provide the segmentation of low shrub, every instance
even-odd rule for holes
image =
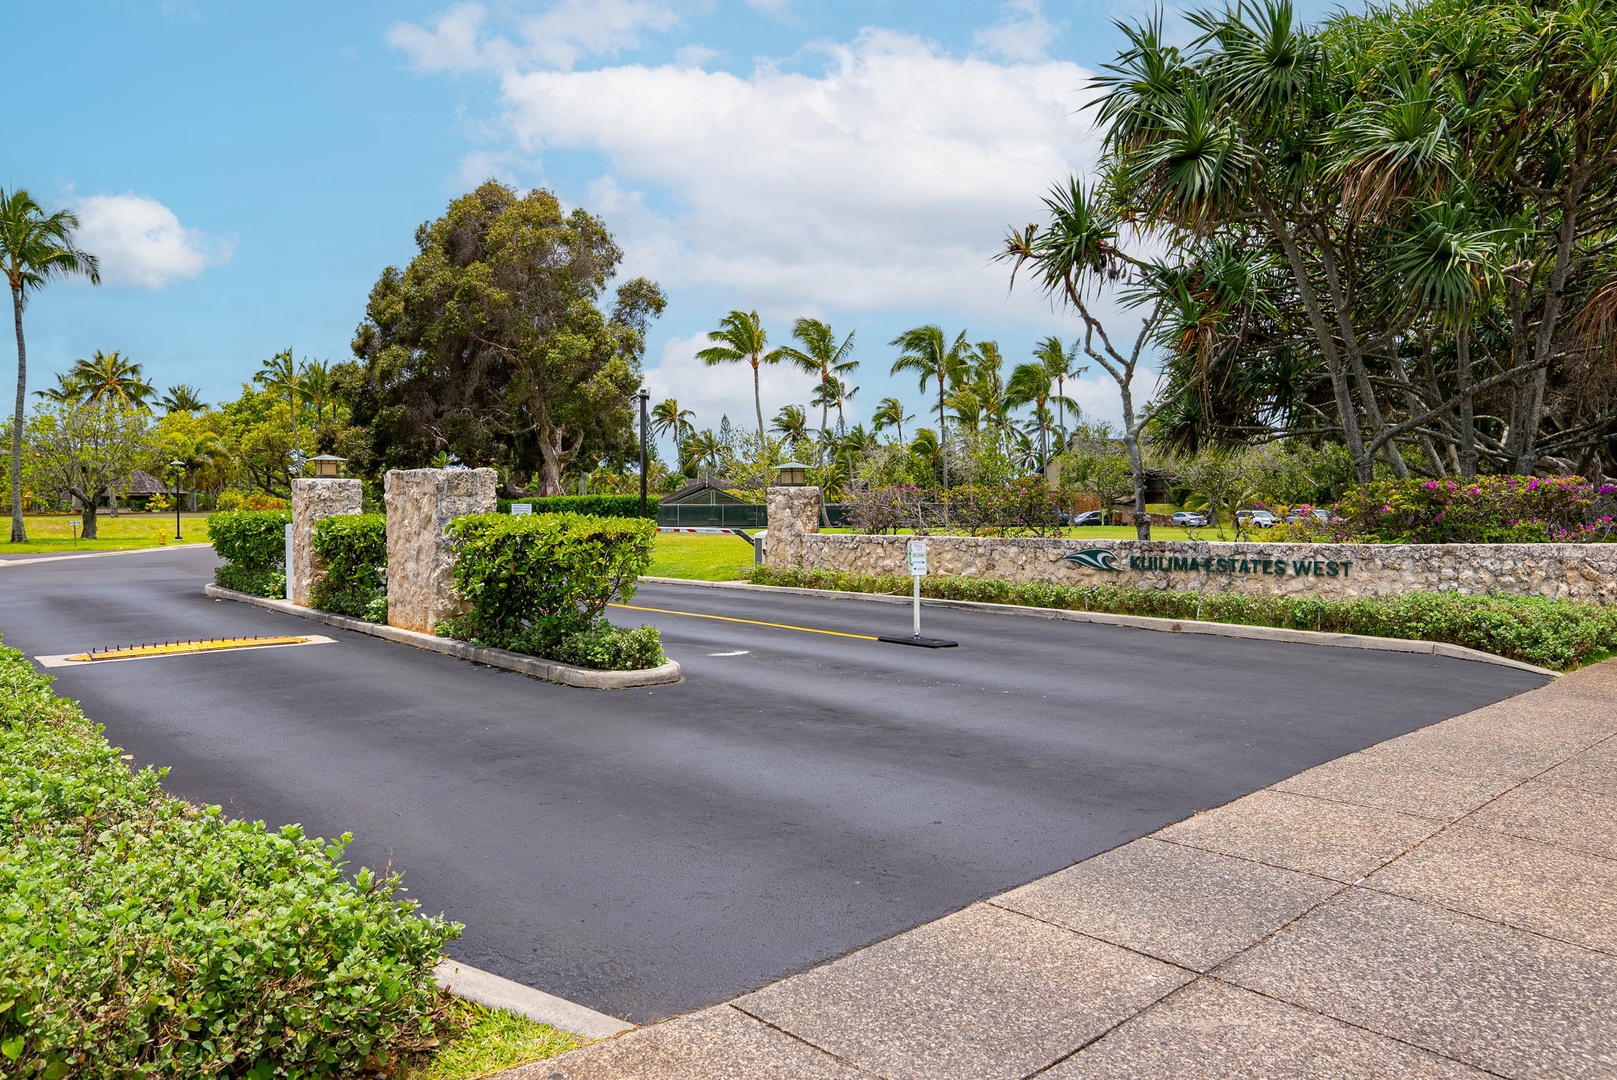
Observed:
[[[314,524],[312,548],[325,564],[324,574],[311,587],[311,605],[319,609],[379,622],[386,619],[386,517],[381,514],[343,514],[321,519]]]
[[[460,927],[417,915],[415,902],[397,898],[400,877],[361,869],[350,877],[341,858],[347,835],[331,843],[306,836],[294,825],[270,832],[263,824],[226,819],[218,807],[195,807],[165,794],[158,770],[131,771],[93,725],[15,650],[0,648],[0,957],[0,1074],[48,1080],[220,1077],[348,1077],[379,1068],[430,1042],[440,1002],[432,967]]]
[[[1412,593],[1401,596],[1344,600],[1251,596],[1228,593],[1190,593],[1105,585],[1086,588],[1037,582],[1017,584],[1000,579],[930,576],[920,579],[926,597],[1333,632],[1451,643],[1556,670],[1573,668],[1617,646],[1617,608],[1593,603],[1515,596]],[[848,574],[834,571],[771,568],[755,567],[751,581],[761,584],[908,596],[913,582],[909,576]]]
[[[1595,485],[1578,476],[1550,477],[1489,476],[1466,480],[1381,480],[1349,489],[1335,509],[1346,531],[1375,543],[1504,543],[1593,542],[1617,540],[1617,485]]]
[[[640,518],[639,495],[602,495],[536,497],[526,499],[498,500],[498,512],[508,514],[513,502],[531,504],[534,514],[570,513],[601,517]],[[658,496],[648,496],[646,517],[655,519],[659,502]]]
[[[440,622],[435,630],[448,636],[586,666],[609,664],[615,669],[654,666],[662,662],[660,641],[652,627],[627,632],[613,627],[602,617],[608,602],[632,596],[637,579],[650,567],[656,534],[656,524],[646,519],[608,518],[560,513],[530,516],[474,515],[456,519],[449,527],[456,551],[455,580],[468,609],[462,617]]]
[[[258,492],[245,493],[233,490],[226,490],[219,495],[216,501],[216,510],[221,511],[260,510],[289,510],[289,504],[286,499]]]
[[[878,534],[909,528],[920,534],[935,532],[963,532],[968,535],[1038,536],[1059,535],[1058,513],[1066,504],[1067,498],[1051,490],[1042,477],[1029,476],[998,485],[965,485],[949,489],[946,504],[933,492],[910,486],[864,488],[845,496],[846,524],[856,532]]]
[[[241,510],[217,512],[208,516],[207,523],[214,550],[228,565],[215,569],[215,582],[221,586],[260,596],[275,597],[285,596],[285,526],[290,523],[290,513],[283,510]]]

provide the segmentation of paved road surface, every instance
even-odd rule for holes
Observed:
[[[135,661],[61,671],[58,683],[140,763],[168,764],[171,791],[276,825],[294,821],[321,835],[354,832],[353,861],[404,868],[410,895],[468,925],[456,958],[639,1023],[713,1003],[967,905],[1320,762],[1542,683],[1534,674],[1459,660],[1168,634],[966,612],[928,610],[923,630],[960,640],[959,649],[929,651],[733,622],[617,610],[614,618],[654,622],[687,675],[680,686],[605,693],[560,687],[201,595],[214,560],[201,549],[0,566],[0,635],[32,656],[173,637],[324,631],[333,644]],[[854,633],[909,633],[905,606],[647,585],[633,603]]]

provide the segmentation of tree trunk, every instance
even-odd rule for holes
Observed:
[[[758,359],[752,358],[751,365],[754,379],[755,399],[755,407],[761,448],[764,438],[764,426],[761,408],[761,400],[759,366]]]
[[[1478,457],[1474,413],[1474,395],[1472,384],[1469,325],[1463,321],[1456,340],[1457,360],[1457,373],[1461,398],[1459,405],[1459,472],[1463,478],[1473,478],[1477,475]]]
[[[98,494],[92,494],[88,497],[83,493],[75,491],[71,493],[78,497],[84,508],[81,513],[82,523],[80,538],[86,540],[93,540],[98,538],[97,522]]]
[[[13,284],[11,289],[14,305],[14,317],[18,368],[11,450],[11,543],[26,543],[27,537],[22,512],[22,477],[21,468],[24,422],[26,375],[26,354],[22,321],[22,295],[20,286]]]
[[[1125,429],[1125,445],[1129,458],[1134,487],[1134,521],[1138,540],[1148,542],[1151,538],[1151,525],[1146,506],[1143,458],[1139,445],[1139,429],[1136,424],[1131,391],[1126,378],[1119,380]]]

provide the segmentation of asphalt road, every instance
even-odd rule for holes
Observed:
[[[927,610],[922,631],[959,640],[959,649],[931,651],[729,621],[615,610],[615,620],[653,622],[687,675],[679,686],[612,692],[565,688],[202,595],[214,561],[210,550],[161,551],[66,561],[0,565],[0,635],[33,656],[164,638],[326,632],[336,644],[163,658],[58,670],[58,685],[141,764],[168,765],[172,792],[277,826],[293,821],[322,836],[353,832],[353,863],[404,869],[409,895],[467,925],[455,958],[638,1023],[710,1004],[937,917],[1339,755],[1544,683],[1531,673],[1446,658],[1178,635],[960,611]],[[909,633],[907,606],[648,584],[632,603],[858,634]]]

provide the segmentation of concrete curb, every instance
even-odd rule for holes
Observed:
[[[923,597],[922,602],[926,606],[1126,627],[1162,632],[1181,633],[1336,647],[1435,655],[1492,664],[1559,678],[1559,672],[1477,650],[1448,643],[1189,620],[1124,615]],[[642,582],[760,592],[767,592],[910,605],[912,598],[877,594],[762,585],[740,582],[719,582],[643,577]]]
[[[593,689],[617,689],[672,684],[682,680],[681,666],[675,660],[654,668],[627,672],[596,671],[494,648],[474,645],[433,635],[416,632],[296,605],[289,601],[258,597],[210,584],[204,587],[206,595],[216,600],[236,601],[388,640],[565,685]]]
[[[592,1039],[608,1038],[635,1029],[636,1025],[445,957],[436,967],[434,973],[439,987],[461,998],[491,1008],[503,1009],[568,1032]]]

